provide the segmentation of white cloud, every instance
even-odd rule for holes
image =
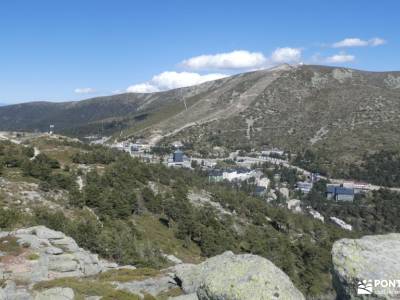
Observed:
[[[128,92],[135,93],[150,93],[159,91],[159,89],[155,86],[149,83],[139,83],[141,84],[136,84],[128,87],[126,91]]]
[[[354,47],[367,46],[368,44],[368,42],[364,40],[362,40],[358,38],[347,38],[343,40],[335,43],[333,45],[334,48],[347,47]]]
[[[181,62],[181,65],[186,68],[196,70],[209,70],[213,69],[228,70],[228,69],[235,70],[251,70],[274,66],[274,65],[284,63],[297,63],[301,61],[302,50],[298,48],[282,47],[284,48],[278,48],[272,53],[270,57],[265,56],[262,52],[252,52],[245,50],[240,50],[224,53],[220,53],[209,55],[202,55],[190,58]]]
[[[206,69],[246,69],[259,67],[266,63],[267,59],[262,53],[258,52],[250,52],[246,50],[237,50],[231,52],[214,54],[212,55],[202,55],[198,56],[185,60],[181,64],[185,67],[191,69],[197,70]]]
[[[181,72],[167,71],[154,76],[150,81],[143,83],[132,85],[127,88],[127,92],[138,93],[148,93],[166,90],[177,88],[190,86],[200,84],[209,81],[215,80],[226,77],[229,75],[215,73],[202,75],[197,73],[187,72]]]
[[[349,47],[358,47],[373,46],[377,46],[385,44],[387,42],[383,39],[379,38],[376,38],[378,37],[367,40],[363,40],[359,38],[347,38],[341,41],[337,42],[332,45],[332,47],[336,48]]]
[[[278,48],[272,53],[271,58],[271,62],[276,64],[277,63],[292,63],[299,62],[301,59],[301,49],[297,48],[284,47],[282,48]]]
[[[268,58],[260,52],[251,52],[244,50],[238,50],[230,52],[210,55],[202,55],[190,58],[181,62],[181,66],[195,70],[209,70],[213,69],[245,71],[261,69],[283,63],[298,63],[301,59],[302,50],[298,48],[293,48],[286,47],[282,48],[277,48]],[[195,72],[184,72],[166,71],[154,76],[151,80],[130,86],[126,90],[127,92],[138,93],[148,93],[195,85],[229,76],[230,75],[219,73],[212,73],[203,75]]]
[[[344,53],[340,53],[326,58],[326,62],[329,63],[340,63],[351,62],[355,60],[355,56],[353,55],[348,54]]]
[[[96,90],[92,88],[88,88],[90,87],[86,88],[76,88],[74,91],[75,93],[80,94],[89,94],[96,93]]]
[[[374,38],[369,40],[369,44],[372,46],[377,46],[381,45],[386,44],[386,40],[379,38]]]

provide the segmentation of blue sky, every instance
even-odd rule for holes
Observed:
[[[399,17],[400,1],[337,0],[333,1],[253,1],[188,1],[168,0],[150,1],[52,0],[15,0],[0,2],[0,103],[13,103],[41,100],[56,101],[74,100],[127,91],[138,91],[149,92],[193,84],[236,73],[269,67],[283,62],[337,65],[376,71],[400,70]]]

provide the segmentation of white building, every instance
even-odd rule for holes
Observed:
[[[263,188],[268,189],[270,182],[269,178],[265,177],[264,178],[260,178],[256,179],[256,185],[258,186],[265,187]]]
[[[253,170],[242,169],[240,170],[236,170],[224,171],[223,174],[223,180],[234,181],[244,181],[256,176],[256,172]]]
[[[272,154],[280,155],[280,156],[284,155],[285,152],[283,150],[275,149],[271,149],[267,150],[261,151],[261,155],[266,156],[270,156],[271,154],[274,155]]]

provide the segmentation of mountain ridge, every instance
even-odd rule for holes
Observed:
[[[375,72],[335,67],[312,65],[300,65],[294,66],[284,65],[276,68],[239,74],[194,86],[154,93],[144,94],[127,93],[109,96],[92,98],[80,101],[57,103],[39,102],[13,105],[0,108],[0,130],[8,130],[47,131],[49,124],[54,124],[57,132],[80,137],[87,135],[113,135],[121,139],[145,138],[155,143],[168,143],[172,140],[180,139],[197,151],[202,149],[210,152],[216,145],[230,149],[276,147],[291,151],[301,151],[307,148],[328,149],[333,156],[346,156],[353,161],[366,150],[375,151],[386,147],[397,148],[396,136],[400,133],[398,129],[400,108],[400,72]]]

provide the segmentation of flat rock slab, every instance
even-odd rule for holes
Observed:
[[[365,236],[360,239],[342,239],[334,243],[332,250],[332,259],[334,267],[334,283],[339,297],[351,299],[358,297],[357,292],[358,283],[363,281],[388,280],[400,280],[400,262],[399,258],[400,248],[400,234],[392,233],[393,234],[370,236]],[[374,293],[379,294],[379,299],[399,299],[400,291],[400,284],[396,287],[390,288],[378,286],[373,287]]]
[[[34,300],[74,300],[74,291],[70,288],[66,288],[56,287],[39,292],[36,294]]]
[[[248,254],[236,255],[231,252],[225,252],[223,254],[213,257],[198,265],[182,265],[175,269],[175,275],[183,290],[187,294],[191,294],[196,293],[200,300],[214,300],[227,299],[231,300],[280,299],[293,299],[300,300],[305,299],[301,293],[293,284],[287,275],[268,260],[259,256]]]

